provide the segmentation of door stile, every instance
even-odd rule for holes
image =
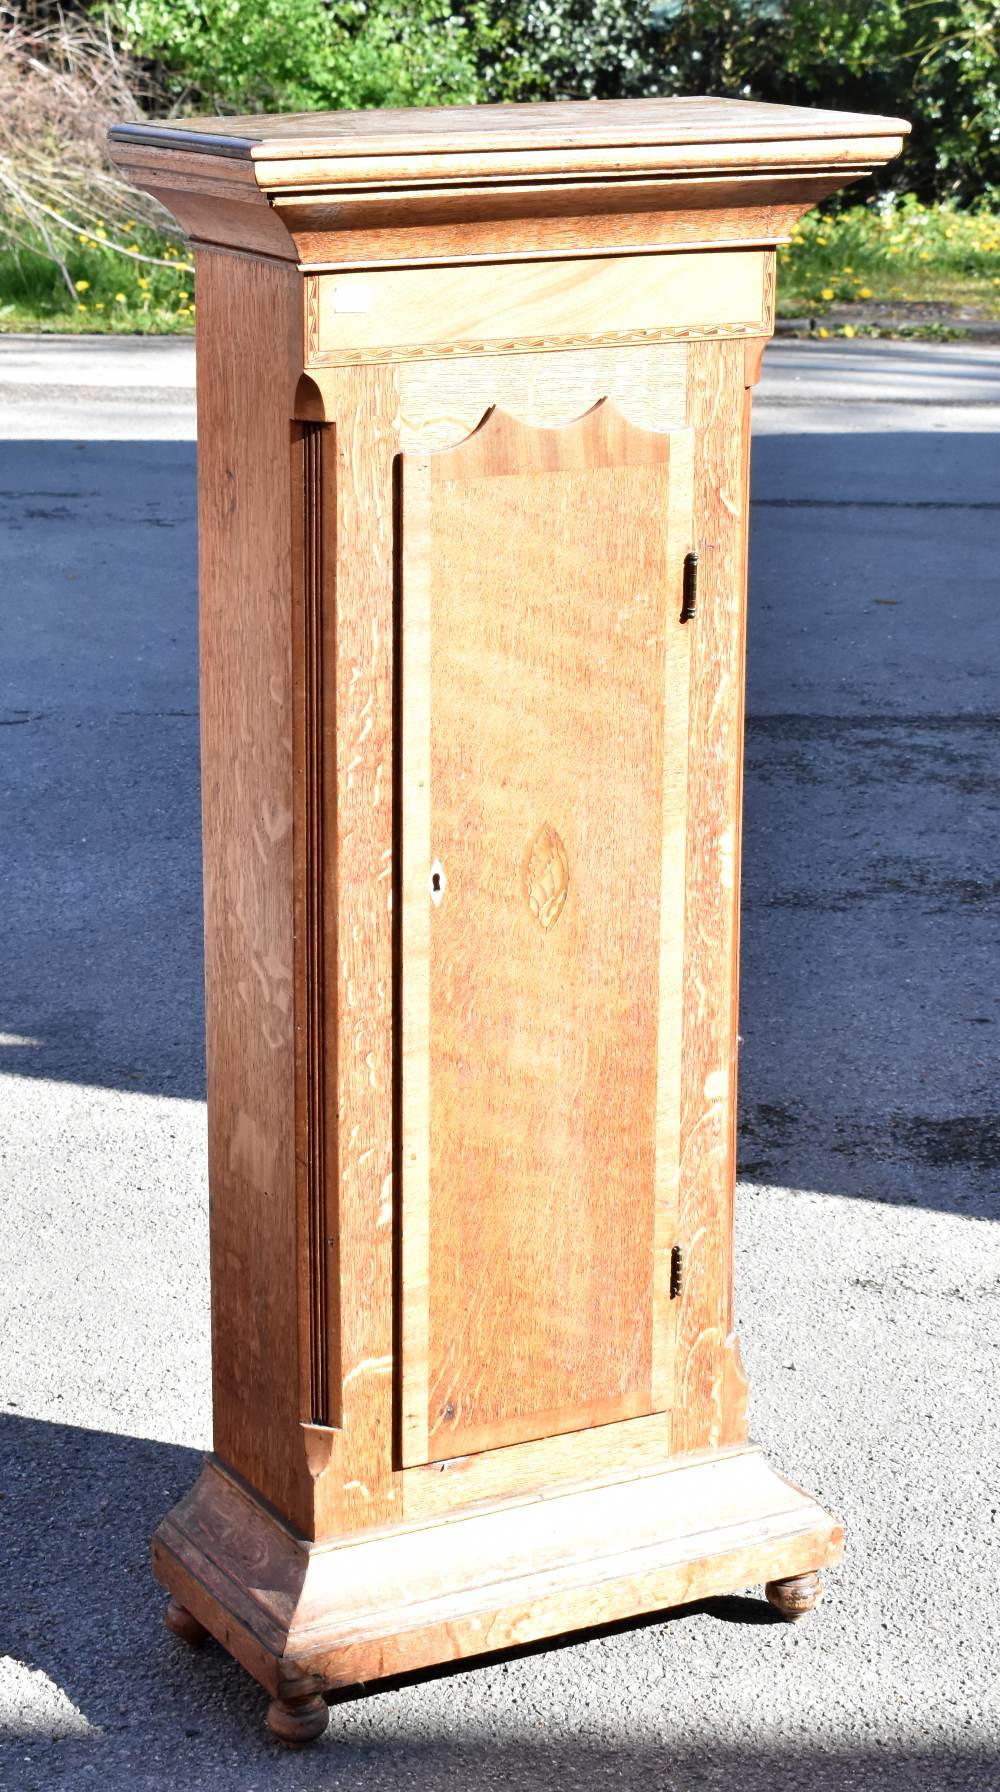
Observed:
[[[673,1404],[675,1303],[671,1294],[671,1253],[677,1237],[681,1127],[681,1008],[683,985],[685,928],[686,808],[689,745],[688,718],[692,628],[679,622],[685,555],[693,546],[694,431],[687,429],[671,432],[667,516],[667,588],[669,608],[664,618],[666,644],[663,693],[664,725],[662,862],[659,919],[659,964],[651,1372],[651,1403],[654,1411],[668,1410]]]

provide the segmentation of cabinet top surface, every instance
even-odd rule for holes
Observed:
[[[179,121],[123,124],[112,127],[111,142],[264,161],[302,161],[417,153],[427,155],[479,154],[502,158],[505,152],[640,148],[703,148],[708,161],[714,145],[798,143],[813,145],[809,160],[819,159],[823,145],[850,144],[853,139],[898,138],[910,130],[906,121],[869,115],[708,97],[568,102],[202,118]]]

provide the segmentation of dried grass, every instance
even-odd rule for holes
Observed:
[[[58,265],[69,292],[73,292],[65,250],[80,237],[129,255],[129,260],[158,262],[158,257],[138,254],[120,239],[124,222],[135,218],[180,241],[176,225],[162,208],[124,184],[109,165],[104,146],[110,123],[143,117],[143,80],[113,40],[106,19],[58,15],[48,22],[34,22],[15,6],[0,3],[0,247],[45,254]]]

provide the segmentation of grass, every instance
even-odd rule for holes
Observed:
[[[112,247],[109,227],[99,219],[92,226],[94,240],[79,231],[74,240],[60,242],[70,285],[59,266],[40,249],[29,225],[22,228],[20,244],[0,248],[0,332],[187,334],[194,329],[194,273],[183,249],[136,219],[114,225],[114,239],[124,239],[125,251]]]
[[[948,204],[924,205],[910,195],[890,205],[851,208],[839,213],[811,212],[794,228],[789,246],[779,251],[778,314],[786,317],[823,316],[834,306],[854,305],[930,306],[973,311],[984,319],[1000,319],[1000,215],[986,211],[962,211]]]

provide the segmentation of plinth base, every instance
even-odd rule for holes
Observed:
[[[577,1487],[450,1517],[446,1521],[315,1544],[301,1539],[211,1458],[193,1490],[163,1522],[153,1542],[154,1572],[176,1602],[250,1671],[275,1699],[315,1713],[322,1692],[763,1584],[796,1580],[841,1558],[843,1530],[818,1504],[773,1470],[756,1448],[746,1447],[648,1472],[626,1481]]]

